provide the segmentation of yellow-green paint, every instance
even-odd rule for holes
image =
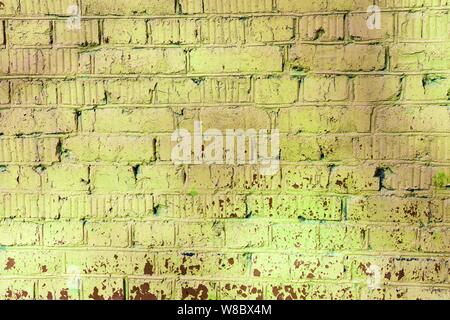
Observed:
[[[42,1],[12,0],[0,7],[0,299],[450,299],[450,106],[449,1],[297,0],[51,0]],[[262,175],[258,164],[173,164],[171,134],[178,129],[193,133],[199,121],[203,132],[223,133],[230,129],[251,130],[280,129],[280,170],[272,175]],[[367,8],[375,3],[380,8],[381,28],[369,28]]]

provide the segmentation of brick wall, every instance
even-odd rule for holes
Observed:
[[[381,29],[368,28],[368,9],[373,0],[60,0],[0,0],[0,299],[13,299],[450,299],[449,269],[450,265],[450,2],[446,0],[379,0]],[[202,121],[203,129],[280,129],[281,169],[272,176],[261,175],[256,164],[173,164],[171,134],[177,129],[193,130],[195,121]]]

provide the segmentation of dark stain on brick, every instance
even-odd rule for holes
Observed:
[[[8,257],[7,260],[5,270],[9,270],[15,267],[15,259]]]
[[[96,300],[105,300],[104,296],[103,295],[99,295],[99,289],[96,287],[94,287],[94,289],[93,293],[89,295],[89,298]]]
[[[60,300],[69,300],[68,293],[68,288],[65,288],[61,290],[60,293]]]
[[[149,283],[144,283],[138,287],[134,285],[130,292],[134,295],[134,300],[157,300],[157,296],[154,294],[150,292],[150,287]]]
[[[206,300],[208,297],[208,289],[205,285],[201,284],[199,284],[197,288],[188,287],[186,288],[182,288],[182,299],[187,299],[185,298],[191,297],[192,300]]]
[[[119,289],[114,289],[113,292],[111,299],[114,300],[124,300],[124,298],[123,289],[121,288]]]
[[[149,262],[147,261],[144,267],[144,274],[147,275],[153,275],[154,273],[153,269],[153,265]]]
[[[404,269],[401,269],[400,271],[396,273],[397,279],[400,280],[405,276]]]
[[[22,298],[22,297],[24,298],[28,297],[29,292],[22,290],[23,291],[18,291],[14,293],[9,287],[6,292],[6,297],[10,299],[13,298],[14,298],[18,300]]]

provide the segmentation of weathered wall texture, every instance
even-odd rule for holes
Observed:
[[[450,106],[450,0],[381,0],[381,29],[369,29],[366,10],[373,0],[78,0],[0,0],[0,299],[178,299],[362,299],[450,299]],[[280,129],[281,170],[272,176],[261,176],[257,165],[173,164],[171,160],[171,133],[179,127],[192,131],[196,120],[202,120],[203,129]],[[79,30],[77,19],[67,17],[78,8],[83,12]]]

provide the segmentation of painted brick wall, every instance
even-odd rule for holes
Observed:
[[[44,0],[0,0],[0,299],[450,299],[449,269],[450,265],[450,2],[446,0],[375,0],[381,11],[381,29],[369,28],[367,10],[373,0]],[[195,121],[202,121],[203,129],[280,129],[281,169],[272,176],[261,176],[257,165],[173,164],[171,134],[181,128],[192,131]]]

